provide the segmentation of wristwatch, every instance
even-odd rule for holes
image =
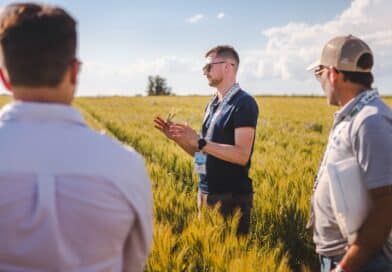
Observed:
[[[205,139],[204,138],[200,138],[198,141],[198,150],[199,148],[200,152],[207,143]]]

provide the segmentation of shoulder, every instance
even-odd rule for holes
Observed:
[[[372,132],[376,133],[381,130],[385,131],[387,128],[392,129],[392,113],[391,108],[387,105],[380,99],[376,99],[370,103],[363,108],[354,119],[353,126],[354,131],[357,132],[359,131],[372,133]]]
[[[151,187],[145,163],[144,158],[130,146],[122,143],[115,139],[103,134],[90,130],[90,134],[91,144],[88,149],[92,150],[88,157],[95,163],[95,167],[99,167],[98,171],[113,181],[120,190],[124,192],[126,196],[134,196],[134,192],[138,192],[142,195],[148,195]]]
[[[363,143],[367,142],[368,144],[372,143],[376,143],[380,144],[382,142],[385,144],[392,144],[392,112],[390,108],[380,99],[376,99],[364,107],[358,114],[354,119],[351,125],[351,129],[350,136],[354,143],[362,142]]]
[[[131,147],[116,140],[102,133],[97,132],[89,128],[86,128],[84,134],[85,140],[89,139],[88,140],[89,150],[91,150],[98,158],[102,158],[106,161],[112,161],[119,168],[125,168],[129,170],[134,168],[144,167],[144,161],[141,155],[137,152]]]
[[[233,100],[234,103],[238,106],[243,106],[245,105],[253,107],[258,108],[257,102],[256,101],[254,97],[247,92],[242,89],[240,89],[240,90],[235,96]]]
[[[238,94],[234,97],[233,102],[234,105],[233,108],[234,127],[242,127],[247,126],[252,127],[256,127],[258,118],[259,112],[258,106],[255,99],[250,95],[246,91],[240,90]]]

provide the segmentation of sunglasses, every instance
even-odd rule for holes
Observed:
[[[317,80],[321,80],[320,79],[324,70],[327,69],[328,69],[328,67],[321,65],[320,65],[314,70],[314,74]]]
[[[315,74],[316,79],[320,81],[321,75],[322,77],[323,72],[326,68],[328,70],[332,69],[337,73],[341,72],[340,71],[333,67],[334,68],[330,68],[328,67],[323,65],[319,65],[314,71],[314,76]]]
[[[210,72],[212,68],[213,65],[215,64],[219,64],[226,63],[226,61],[219,61],[221,62],[217,62],[207,63],[207,64],[203,66],[202,70],[208,72]],[[228,64],[231,64],[233,66],[236,64],[230,63]]]

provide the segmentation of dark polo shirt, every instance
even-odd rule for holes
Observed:
[[[211,155],[207,155],[206,167],[207,171],[207,175],[200,175],[199,187],[202,192],[209,193],[222,193],[245,194],[252,193],[253,191],[251,180],[248,175],[251,162],[250,158],[245,166],[238,165],[217,158]],[[258,116],[258,107],[254,98],[241,89],[237,94],[234,95],[222,109],[216,121],[211,141],[224,144],[234,145],[235,136],[234,132],[236,128],[245,127],[252,127],[256,128]],[[219,102],[215,99],[211,106],[211,109],[202,127],[202,135],[205,137],[213,116],[219,106]],[[253,152],[253,148],[254,142],[253,140],[251,155]]]

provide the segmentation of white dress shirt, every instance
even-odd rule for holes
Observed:
[[[149,253],[152,237],[152,206],[151,185],[141,156],[131,149],[127,149],[117,142],[88,128],[79,112],[70,106],[57,104],[14,102],[3,107],[0,113],[0,271],[142,271]]]

